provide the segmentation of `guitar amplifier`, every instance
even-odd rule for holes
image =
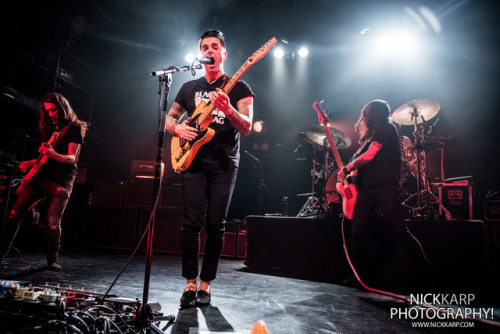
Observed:
[[[450,211],[454,219],[465,220],[473,220],[473,193],[472,182],[468,179],[464,179],[456,178],[456,181],[446,182],[446,179],[443,183],[439,184],[439,203],[445,208]],[[439,211],[440,215],[445,214],[440,206]]]

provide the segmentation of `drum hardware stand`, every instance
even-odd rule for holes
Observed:
[[[415,146],[417,154],[417,183],[416,181],[417,188],[417,192],[411,195],[402,202],[402,206],[403,206],[411,210],[416,217],[421,217],[423,212],[433,204],[437,204],[439,211],[443,211],[447,220],[452,220],[453,218],[449,210],[446,209],[434,194],[431,189],[431,183],[428,174],[425,147],[424,148],[425,138],[425,132],[426,122],[423,116],[420,116],[422,120],[422,127],[418,129],[418,113],[417,108],[414,108],[411,116],[414,121],[414,128]],[[409,204],[415,197],[417,200],[416,206],[412,206]],[[430,128],[427,134],[430,134],[432,128]]]
[[[311,189],[311,193],[301,194],[296,195],[299,196],[309,196],[305,203],[302,207],[296,217],[306,217],[315,215],[319,216],[326,211],[325,208],[325,197],[323,193],[319,193],[315,191],[317,181],[321,178],[323,178],[323,174],[316,172],[316,160],[317,152],[316,145],[313,145],[313,157],[312,161],[313,165],[313,169],[311,171],[312,182]],[[324,173],[327,174],[328,151],[325,155],[326,163],[324,167]]]

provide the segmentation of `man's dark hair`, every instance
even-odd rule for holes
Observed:
[[[206,38],[211,37],[213,37],[218,38],[224,48],[226,48],[226,45],[224,36],[222,32],[218,30],[213,29],[205,31],[200,38],[200,47],[201,45],[201,41]]]

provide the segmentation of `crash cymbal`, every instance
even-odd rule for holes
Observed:
[[[328,140],[323,127],[321,126],[307,126],[305,132],[305,137],[311,142],[315,144],[327,147],[330,147]],[[352,143],[350,138],[343,132],[339,130],[332,127],[328,127],[331,134],[336,147],[339,149],[348,148]]]
[[[307,143],[311,144],[315,144],[315,142],[311,141],[307,136],[305,132],[300,132],[298,135],[298,137]]]
[[[424,99],[420,100],[413,100],[402,105],[395,110],[392,115],[392,120],[397,123],[401,125],[415,125],[415,116],[418,124],[423,123],[424,120],[427,121],[433,118],[440,110],[440,104],[437,102],[430,99]]]

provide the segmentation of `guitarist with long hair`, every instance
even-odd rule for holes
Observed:
[[[428,267],[428,261],[419,241],[410,233],[404,221],[398,189],[400,174],[400,146],[397,131],[394,125],[389,122],[390,106],[385,100],[373,100],[364,106],[360,116],[355,125],[355,131],[359,137],[359,141],[363,148],[337,175],[338,182],[342,182],[349,174],[357,173],[357,184],[358,196],[354,208],[352,223],[351,241],[352,255],[354,265],[364,283],[373,283],[379,268],[375,268],[375,240],[370,232],[372,227],[372,220],[376,210],[388,224],[393,234],[402,244],[420,269],[427,271]]]
[[[39,127],[42,143],[38,151],[40,155],[38,159],[20,162],[19,167],[22,172],[27,173],[16,192],[17,197],[5,222],[0,238],[0,260],[3,260],[11,248],[15,237],[22,221],[23,216],[42,199],[47,199],[49,203],[46,220],[47,248],[47,262],[49,270],[58,271],[62,269],[58,256],[61,242],[61,219],[72,191],[73,185],[77,172],[77,162],[82,143],[87,130],[88,124],[78,118],[67,99],[59,93],[50,93],[41,100],[40,109]]]
[[[213,64],[205,64],[205,73],[204,77],[187,82],[180,89],[167,115],[166,128],[177,140],[195,142],[202,131],[189,123],[199,114],[199,106],[212,107],[209,130],[214,132],[213,138],[201,147],[187,169],[182,170],[183,214],[181,222],[182,230],[181,236],[182,252],[182,275],[186,280],[186,287],[180,301],[182,308],[207,305],[211,302],[210,285],[212,280],[216,278],[218,263],[223,247],[226,218],[237,175],[240,155],[240,133],[247,135],[251,132],[253,113],[253,93],[249,86],[242,81],[238,81],[232,90],[227,94],[220,88],[228,78],[224,73],[223,64],[227,57],[226,44],[222,32],[215,30],[208,30],[201,37],[199,45],[201,56],[213,59]],[[198,268],[200,232],[204,226],[207,234],[201,271]],[[185,112],[188,116],[186,120],[179,123],[180,118]],[[197,284],[198,273],[200,279],[199,288]]]

